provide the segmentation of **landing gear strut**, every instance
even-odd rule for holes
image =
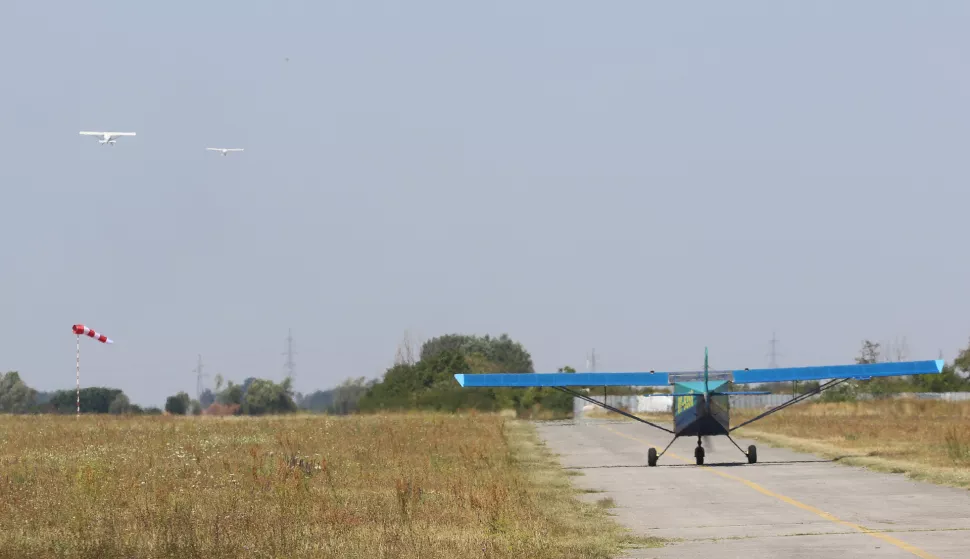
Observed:
[[[757,462],[757,450],[755,445],[749,445],[747,453],[727,434],[727,437],[736,447],[741,452],[746,455],[749,464],[753,464]]]
[[[695,459],[697,465],[703,465],[704,461],[705,451],[702,445],[701,436],[698,436],[697,446],[694,451]]]
[[[653,467],[657,465],[658,460],[670,447],[673,443],[678,437],[676,435],[658,455],[656,448],[651,447],[648,451],[648,466]]]

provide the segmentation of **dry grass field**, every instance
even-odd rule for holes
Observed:
[[[739,436],[757,439],[767,443],[813,453],[829,458],[839,458],[841,462],[868,467],[879,471],[904,473],[916,479],[942,484],[970,488],[970,402],[950,402],[908,399],[896,399],[851,403],[816,403],[795,405],[738,430]],[[757,414],[752,410],[732,410],[732,424],[738,424]]]
[[[606,509],[577,500],[568,478],[538,441],[530,424],[491,415],[472,416],[406,414],[382,416],[344,417],[298,416],[285,418],[0,416],[0,558],[27,557],[92,558],[326,558],[462,558],[466,557],[533,558],[588,558],[613,556],[627,545],[647,546],[654,542],[636,540],[611,520]]]

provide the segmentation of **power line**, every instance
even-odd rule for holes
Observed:
[[[284,366],[287,372],[286,376],[292,379],[291,382],[295,382],[295,363],[293,357],[295,353],[293,350],[293,344],[292,331],[288,329],[287,345],[287,349],[281,354],[287,357]]]
[[[778,353],[777,348],[778,340],[774,331],[773,330],[772,338],[769,342],[771,348],[768,354],[770,360],[769,363],[769,368],[778,368],[778,359],[777,361]],[[792,380],[792,398],[796,398],[797,388],[797,380]]]
[[[587,368],[588,372],[596,372],[596,355],[595,348],[593,348],[590,355],[587,356]],[[607,388],[604,384],[603,389],[603,401],[606,402],[607,398]]]
[[[768,354],[770,360],[769,364],[770,368],[778,368],[777,356],[778,358],[777,345],[778,341],[776,337],[775,332],[773,332],[772,339],[769,341],[771,348]]]
[[[196,389],[197,395],[197,400],[201,400],[201,395],[204,390],[203,382],[203,378],[209,376],[203,373],[203,363],[201,354],[199,354],[197,366],[194,370],[197,376],[197,385]]]

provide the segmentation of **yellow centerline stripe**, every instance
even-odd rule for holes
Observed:
[[[775,498],[798,508],[815,514],[831,522],[842,525],[887,542],[897,547],[913,554],[923,559],[939,559],[939,558],[923,550],[884,533],[878,532],[844,520],[822,510],[769,490],[754,482],[737,476],[713,469],[709,466],[699,466],[703,471],[710,472],[727,479],[737,481],[767,496]],[[620,436],[648,445],[653,446],[650,442],[615,430],[605,425],[600,426]],[[690,463],[690,461],[669,451],[665,455],[673,457],[685,463]]]

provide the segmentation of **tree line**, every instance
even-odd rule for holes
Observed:
[[[409,409],[452,411],[472,409],[483,411],[514,410],[519,414],[532,414],[542,411],[557,413],[572,412],[572,397],[552,388],[461,388],[455,380],[453,374],[484,373],[535,372],[531,355],[522,344],[503,334],[498,337],[456,334],[449,334],[433,338],[422,344],[416,356],[408,344],[398,354],[395,364],[385,371],[382,380],[368,387],[357,402],[357,408],[362,412]],[[561,372],[575,372],[572,368],[562,367]]]
[[[531,357],[524,347],[504,334],[497,338],[451,334],[431,339],[422,345],[416,357],[409,343],[400,350],[395,364],[386,371],[381,381],[370,385],[356,404],[361,412],[402,409],[427,409],[445,411],[472,409],[487,411],[514,409],[520,414],[543,409],[560,413],[572,412],[573,397],[550,388],[460,388],[452,377],[456,373],[534,372]],[[940,374],[881,378],[848,381],[822,393],[822,401],[840,401],[856,399],[861,396],[884,397],[893,394],[915,392],[949,392],[970,391],[970,345],[959,353],[952,363],[946,363]],[[896,346],[895,351],[883,349],[882,344],[865,339],[855,362],[860,364],[907,360],[905,353]],[[647,387],[575,387],[594,397],[619,394],[642,394],[670,391]],[[817,381],[793,383],[764,383],[758,389],[779,393],[805,393],[818,389],[821,384]],[[576,372],[573,368],[564,365],[558,372]]]
[[[197,401],[184,392],[169,397],[164,408],[167,412],[175,414],[242,414],[251,415],[304,412],[338,414],[365,413],[411,409],[446,411],[452,412],[467,409],[484,411],[513,410],[520,414],[530,414],[545,410],[559,415],[572,412],[572,397],[550,388],[460,388],[452,375],[459,373],[534,372],[531,356],[521,343],[514,341],[506,333],[497,337],[457,334],[449,334],[434,338],[422,344],[418,352],[407,340],[399,350],[394,363],[379,379],[368,380],[364,377],[349,378],[334,388],[316,391],[306,395],[294,393],[288,380],[278,384],[260,379],[248,378],[241,385],[230,382],[223,388],[221,376],[216,376],[216,391],[206,390]],[[576,372],[571,367],[562,367],[561,372]]]
[[[122,390],[108,387],[90,387],[82,388],[79,393],[76,389],[49,392],[39,391],[28,386],[17,371],[9,371],[0,376],[0,413],[51,413],[55,414],[76,413],[79,400],[81,411],[89,413],[116,414],[161,414],[162,410],[156,407],[143,408],[132,403]]]
[[[513,410],[520,415],[530,415],[545,411],[558,415],[572,412],[573,397],[551,388],[462,388],[453,380],[456,373],[485,373],[534,372],[532,357],[523,345],[504,334],[497,337],[459,334],[447,334],[427,340],[417,348],[408,340],[399,348],[393,365],[386,370],[380,379],[349,378],[336,387],[304,395],[294,392],[290,378],[278,382],[251,376],[238,384],[216,375],[215,389],[207,389],[195,400],[182,390],[166,399],[163,412],[182,415],[257,415],[307,412],[337,414],[364,413],[410,409],[446,411],[474,410],[485,411]],[[823,400],[852,400],[863,394],[879,397],[902,392],[945,392],[970,391],[970,350],[962,349],[952,363],[946,363],[941,374],[849,381],[823,393]],[[74,389],[49,392],[37,391],[26,384],[16,370],[0,375],[0,413],[76,413],[77,394]],[[121,389],[107,387],[87,387],[80,390],[81,413],[126,414],[162,414],[163,409],[133,405]],[[885,351],[880,343],[864,339],[856,363],[872,363],[906,360],[900,352]],[[818,381],[791,383],[770,383],[761,385],[761,389],[777,393],[805,393],[819,388]],[[609,394],[634,394],[664,390],[632,387],[587,388],[593,396]],[[573,368],[564,365],[559,372],[576,372]]]
[[[822,393],[821,401],[851,401],[863,396],[880,398],[902,393],[932,393],[970,391],[970,345],[960,351],[952,363],[945,363],[941,372],[937,374],[874,378],[869,380],[857,380],[847,381]],[[881,363],[907,361],[906,354],[897,348],[886,350],[881,343],[866,339],[862,343],[854,362],[861,364]],[[765,383],[761,388],[776,393],[807,393],[820,387],[818,381],[785,383]]]
[[[291,378],[278,383],[265,379],[250,377],[238,384],[232,381],[225,382],[221,376],[216,376],[216,388],[204,390],[197,400],[183,390],[167,398],[163,408],[139,406],[131,403],[129,398],[121,389],[106,387],[86,387],[81,389],[79,395],[81,413],[151,415],[166,413],[180,415],[254,415],[295,413],[300,411],[318,413],[345,414],[357,411],[356,401],[376,380],[368,381],[362,377],[347,380],[332,389],[316,391],[306,396],[293,391]],[[75,388],[47,392],[34,389],[23,380],[17,370],[0,374],[0,413],[35,414],[75,414],[78,406],[78,392]]]

